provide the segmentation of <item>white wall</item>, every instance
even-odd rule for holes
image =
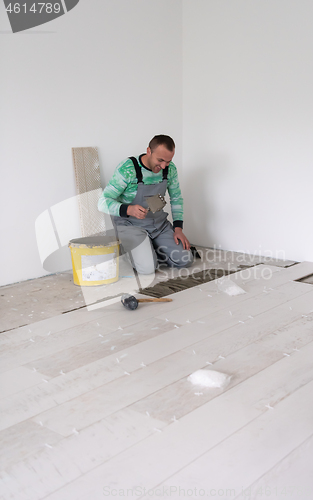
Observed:
[[[177,144],[178,153],[175,158],[179,167],[182,132],[182,5],[180,0],[158,0],[157,4],[144,0],[80,0],[79,4],[67,14],[51,22],[28,31],[12,34],[2,1],[0,5],[1,84],[0,98],[1,116],[1,227],[2,233],[0,286],[48,274],[43,268],[39,256],[35,232],[35,221],[42,212],[76,195],[71,152],[71,148],[81,146],[98,146],[104,186],[108,181],[116,165],[125,157],[143,152],[152,136],[159,133],[172,134]],[[60,267],[59,271],[72,268],[69,257]],[[72,226],[72,237],[80,236],[78,223]]]
[[[120,159],[144,150],[149,139],[156,133],[166,133],[173,136],[177,144],[176,162],[179,168],[185,202],[185,231],[194,243],[256,253],[260,252],[298,260],[313,260],[313,234],[311,230],[312,196],[313,71],[312,66],[313,38],[312,28],[313,6],[310,0],[126,0],[80,0],[79,4],[67,14],[52,22],[25,32],[12,34],[1,2],[0,7],[1,95],[1,190],[0,203],[2,236],[0,285],[47,275],[40,262],[35,233],[35,220],[46,210],[76,195],[71,153],[71,146],[98,146],[104,186]],[[79,230],[77,222],[72,228],[74,238]],[[69,257],[63,268],[71,268]]]
[[[299,260],[313,260],[312,202],[313,166],[313,3],[309,0],[191,0],[183,0],[183,158],[186,216],[186,230],[195,243],[254,253],[258,253]]]

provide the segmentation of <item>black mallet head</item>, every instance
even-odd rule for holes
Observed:
[[[124,306],[128,309],[130,310],[134,310],[137,309],[138,305],[138,300],[133,296],[129,294],[123,294],[121,298],[121,301]]]

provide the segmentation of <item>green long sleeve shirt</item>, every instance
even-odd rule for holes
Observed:
[[[117,166],[111,179],[105,188],[98,202],[98,210],[111,215],[126,217],[127,206],[133,202],[137,192],[137,181],[135,168],[131,159],[124,160]],[[171,161],[168,168],[167,187],[169,194],[174,227],[183,227],[183,200],[178,179],[177,169],[174,163]],[[143,179],[143,184],[155,184],[163,181],[163,170],[156,174],[142,164],[140,160],[141,154],[137,159],[142,171]]]

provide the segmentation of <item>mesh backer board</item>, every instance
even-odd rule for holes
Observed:
[[[100,177],[100,168],[97,147],[83,147],[81,148],[72,148],[73,160],[76,181],[82,236],[88,236],[105,232],[106,228],[105,215],[97,210],[97,203],[102,193]]]

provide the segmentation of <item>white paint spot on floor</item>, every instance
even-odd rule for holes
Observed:
[[[201,387],[218,388],[224,388],[230,383],[231,376],[223,373],[211,370],[201,369],[195,372],[186,379],[194,385],[197,385]]]
[[[246,293],[242,288],[237,285],[228,277],[224,276],[224,277],[217,279],[216,283],[217,283],[218,290],[231,296],[235,296],[237,295]]]

